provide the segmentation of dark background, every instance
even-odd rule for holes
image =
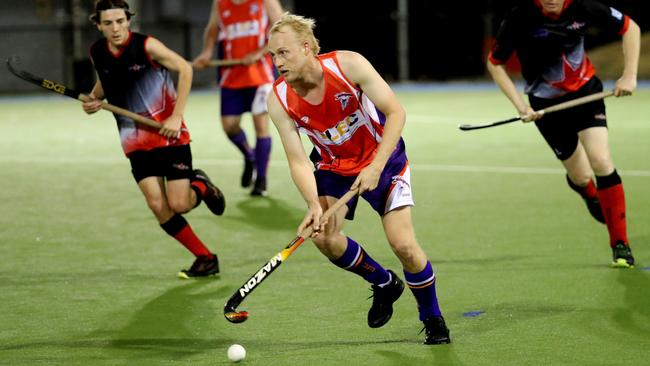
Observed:
[[[523,0],[473,0],[468,1],[406,0],[408,7],[408,74],[405,80],[420,81],[445,81],[461,79],[472,80],[485,78],[485,56],[500,22],[506,11]],[[82,91],[88,91],[93,82],[94,73],[88,59],[87,51],[90,44],[101,35],[87,18],[94,5],[94,0],[1,0],[0,5],[0,57],[4,59],[13,54],[20,55],[25,69],[38,75],[73,86]],[[382,75],[389,81],[398,80],[397,14],[398,0],[281,0],[285,9],[317,19],[316,35],[320,40],[323,52],[339,49],[358,51],[368,58]],[[138,14],[133,20],[132,28],[157,37],[169,47],[188,59],[195,57],[202,47],[202,34],[210,12],[212,0],[130,0]],[[600,0],[631,16],[644,30],[650,26],[650,0]],[[0,93],[33,92],[36,88],[0,70]],[[213,70],[195,73],[194,87],[215,87],[215,74]],[[586,40],[589,48],[612,41],[617,38],[594,33]]]
[[[445,80],[483,76],[487,51],[505,13],[520,2],[533,0],[491,0],[457,1],[409,0],[409,20],[410,80]],[[317,35],[324,51],[336,49],[349,49],[363,53],[387,79],[395,79],[397,72],[395,15],[397,0],[358,1],[332,0],[328,1],[296,1],[296,13],[317,19]],[[601,2],[614,7],[633,18],[640,26],[642,31],[650,26],[650,1],[640,0],[601,0]],[[587,40],[587,48],[613,41],[616,37],[593,33]]]

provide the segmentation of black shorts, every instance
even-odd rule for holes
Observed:
[[[190,146],[188,145],[161,147],[146,151],[135,151],[128,156],[131,164],[133,177],[138,182],[147,177],[164,177],[168,180],[186,179],[190,179],[192,175],[192,156]]]
[[[606,111],[603,99],[546,115],[535,123],[538,129],[559,160],[566,160],[575,152],[578,142],[578,132],[591,127],[607,127]],[[593,77],[590,81],[577,91],[558,98],[548,99],[529,96],[529,100],[531,107],[535,110],[543,109],[556,104],[603,91],[602,83],[597,77]]]

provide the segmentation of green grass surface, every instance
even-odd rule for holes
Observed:
[[[634,97],[608,101],[612,153],[625,183],[629,235],[638,264],[634,270],[609,269],[610,253],[606,228],[592,220],[579,198],[567,188],[561,168],[533,126],[519,123],[479,131],[459,132],[456,124],[489,122],[513,116],[513,109],[497,91],[399,93],[409,115],[404,134],[411,163],[416,206],[413,211],[418,238],[435,266],[440,302],[453,338],[451,346],[422,346],[415,301],[408,291],[397,303],[393,320],[380,330],[367,328],[368,286],[359,278],[331,265],[311,244],[305,244],[240,307],[252,312],[248,322],[234,326],[223,319],[222,306],[234,290],[292,238],[305,208],[289,177],[280,142],[275,139],[267,198],[252,199],[238,184],[242,162],[218,126],[216,96],[204,93],[193,94],[186,109],[196,166],[203,168],[226,193],[228,205],[224,217],[215,217],[203,206],[186,216],[197,234],[221,256],[222,274],[217,280],[178,281],[174,274],[191,263],[193,258],[159,228],[132,179],[128,162],[122,155],[111,114],[101,113],[87,117],[76,102],[62,97],[1,100],[3,140],[0,149],[0,365],[227,365],[226,348],[236,342],[247,348],[246,365],[635,365],[648,363],[650,344],[650,248],[650,125],[647,121],[650,90],[639,90]],[[344,229],[388,268],[400,269],[383,236],[379,220],[366,204],[361,204],[356,219]],[[477,317],[464,317],[469,311],[485,311]],[[252,136],[249,118],[245,126]]]

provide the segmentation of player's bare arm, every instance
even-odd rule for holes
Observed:
[[[624,68],[622,76],[617,80],[614,92],[615,96],[622,96],[631,95],[637,87],[637,77],[640,49],[640,27],[630,18],[627,32],[623,35],[622,46],[623,50]]]
[[[214,46],[217,40],[221,24],[221,20],[219,12],[218,0],[214,0],[213,2],[209,20],[204,30],[203,39],[203,47],[201,52],[193,61],[191,65],[198,69],[203,69],[207,67],[214,54]]]
[[[264,1],[269,20],[269,22],[271,25],[281,18],[283,11],[282,7],[279,1],[277,0],[266,0]]]
[[[301,232],[308,225],[313,223],[315,232],[312,236],[323,230],[325,222],[320,222],[323,211],[319,201],[316,183],[313,173],[313,167],[305,152],[297,129],[295,124],[283,109],[276,95],[272,93],[269,97],[268,103],[268,109],[270,117],[274,124],[279,134],[288,162],[292,178],[308,207],[308,211],[298,228],[297,233]]]
[[[381,142],[379,145],[373,162],[360,173],[352,188],[359,188],[361,193],[376,188],[381,173],[388,159],[399,141],[405,122],[405,111],[390,87],[369,62],[361,55],[355,52],[345,51],[338,51],[337,56],[343,72],[353,83],[357,84],[375,105],[387,117]]]
[[[487,66],[488,71],[497,85],[510,101],[516,109],[523,122],[528,122],[536,120],[543,116],[539,113],[535,113],[533,109],[525,102],[522,96],[518,91],[514,83],[508,74],[504,65],[495,65],[488,61]]]
[[[281,17],[283,12],[281,5],[278,0],[265,0],[264,3],[265,7],[269,20],[269,24],[273,24]],[[257,50],[246,55],[242,60],[243,64],[248,65],[252,64],[260,60],[268,51],[267,42],[262,47]]]
[[[179,55],[168,48],[160,41],[150,36],[146,44],[146,49],[151,58],[169,70],[177,72],[178,74],[177,97],[175,106],[171,116],[165,120],[159,133],[167,137],[176,137],[180,132],[183,115],[191,87],[193,72],[192,68],[188,62]]]

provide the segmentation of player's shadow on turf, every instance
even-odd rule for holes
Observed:
[[[218,334],[223,327],[217,323],[226,321],[218,313],[219,309],[215,307],[215,299],[219,305],[229,296],[235,287],[230,286],[220,286],[215,291],[214,286],[207,290],[208,285],[215,283],[213,279],[192,280],[194,281],[173,288],[156,297],[134,312],[127,324],[115,332],[107,334],[92,334],[88,337],[107,336],[110,340],[105,347],[111,349],[124,349],[142,351],[128,354],[130,359],[140,357],[144,359],[166,359],[171,356],[189,356],[196,353],[201,353],[215,348],[215,339],[206,339],[196,338],[198,334],[207,333],[218,335],[220,340],[226,345],[231,341],[225,334]]]
[[[642,267],[637,263],[636,268],[632,269],[618,269],[618,282],[623,286],[624,290],[623,298],[626,306],[617,309],[612,318],[620,325],[619,329],[624,329],[626,333],[635,333],[644,338],[650,333],[650,313],[649,298],[647,294],[648,285],[650,284],[650,272],[638,270]],[[640,317],[643,321],[638,321]]]
[[[290,231],[294,231],[297,227],[303,218],[305,211],[289,205],[285,202],[271,197],[252,197],[238,202],[236,206],[244,214],[240,216],[224,216],[225,219],[237,220],[249,225],[255,226],[265,230]]]
[[[423,359],[420,357],[416,357],[395,351],[381,350],[376,352],[380,355],[386,358],[391,365],[399,366],[408,365],[464,365],[458,358],[453,349],[450,345],[423,345],[421,346],[430,348],[431,354],[431,358]]]

